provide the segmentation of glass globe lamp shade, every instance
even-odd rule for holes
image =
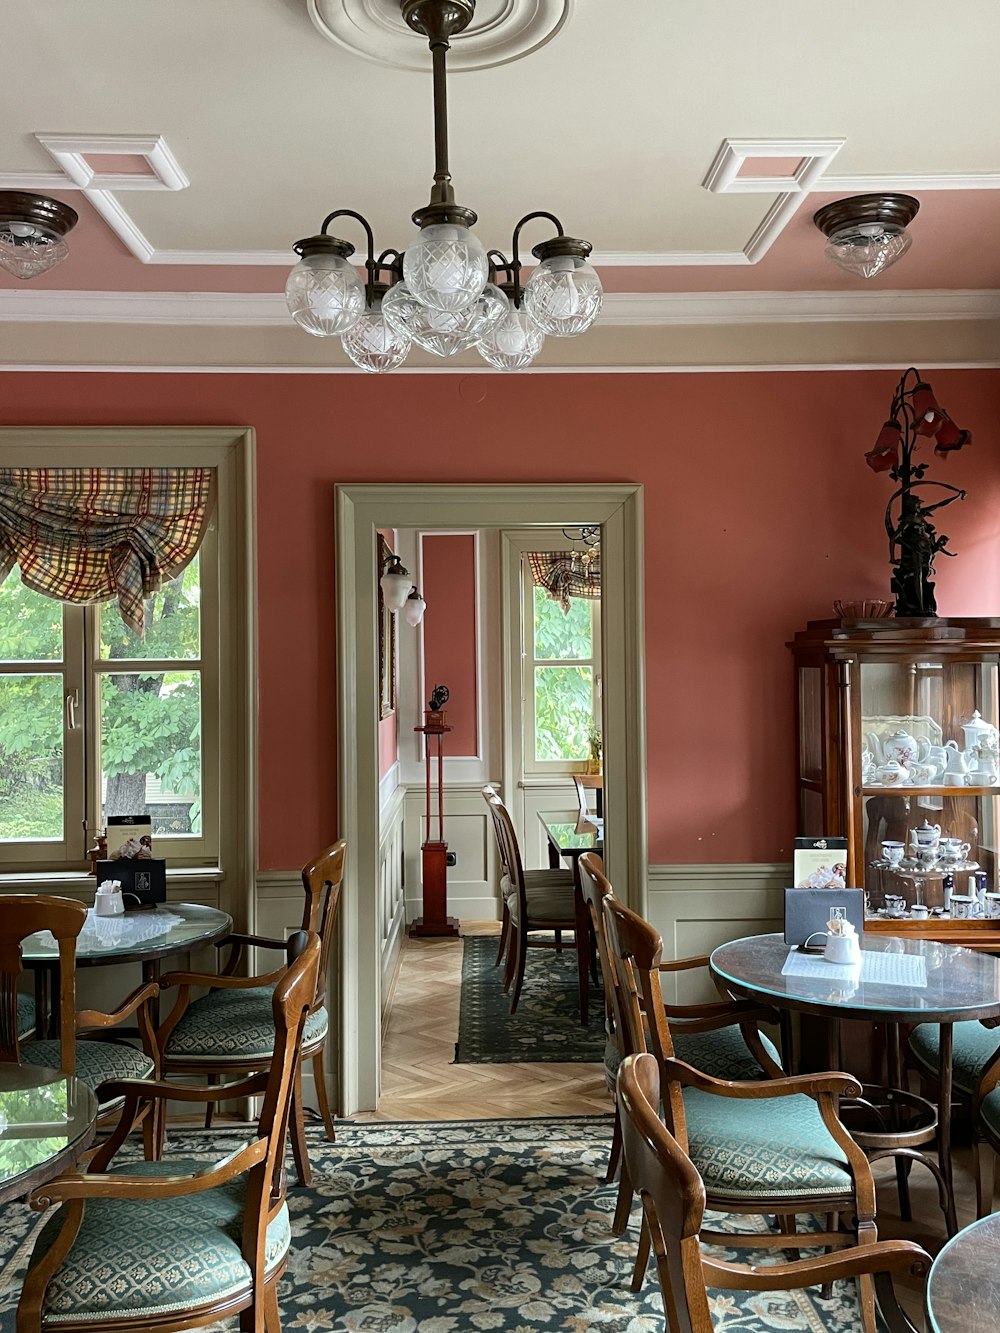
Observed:
[[[426,602],[414,586],[403,607],[403,617],[410,626],[415,627],[421,623],[426,609]]]
[[[488,284],[474,304],[462,311],[448,312],[427,308],[414,298],[405,281],[392,287],[383,299],[383,310],[387,321],[396,330],[406,334],[420,347],[439,356],[450,357],[476,345],[509,311],[509,303],[503,292],[493,284]]]
[[[396,369],[404,362],[411,346],[411,339],[407,334],[392,327],[382,313],[382,298],[377,296],[373,304],[341,338],[344,351],[355,365],[368,373],[382,373]]]
[[[524,293],[524,307],[534,323],[544,334],[556,337],[571,337],[582,333],[594,323],[601,309],[603,290],[598,274],[586,260],[574,255],[562,254],[544,259],[534,270],[526,283]]]
[[[306,254],[290,271],[285,288],[286,303],[293,320],[301,327],[315,336],[326,337],[342,334],[351,328],[361,317],[365,309],[365,295],[364,284],[358,272],[348,258],[331,250]]]
[[[65,260],[69,254],[69,247],[61,236],[43,227],[19,223],[0,224],[0,266],[15,277],[24,280],[28,280],[52,269]]]
[[[544,334],[534,323],[525,310],[512,307],[493,329],[481,339],[478,345],[479,353],[488,364],[500,370],[517,370],[525,368],[532,363],[544,344]]]
[[[418,239],[406,249],[403,259],[403,275],[408,288],[415,300],[430,308],[448,312],[461,311],[473,304],[481,295],[488,279],[488,261],[485,249],[469,227],[458,223],[439,223],[423,226]]]
[[[379,580],[385,607],[394,613],[402,610],[413,587],[411,576],[402,565],[398,556],[392,555],[392,561]]]
[[[862,223],[840,229],[831,235],[825,249],[825,256],[844,271],[855,276],[867,279],[875,277],[900,259],[910,248],[912,240],[905,228],[891,223]]]

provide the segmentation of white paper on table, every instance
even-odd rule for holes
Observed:
[[[923,955],[895,954],[863,950],[860,977],[855,965],[828,962],[823,955],[802,953],[793,948],[788,953],[781,975],[823,980],[838,980],[887,985],[898,985],[920,988],[927,986],[926,961]]]
[[[93,907],[89,907],[86,921],[77,940],[77,950],[84,948],[91,949],[132,947],[167,933],[176,926],[183,924],[183,918],[166,911],[145,915],[97,916]],[[56,942],[50,931],[42,930],[37,933],[37,937],[46,947],[57,948]]]

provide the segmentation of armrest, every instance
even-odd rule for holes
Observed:
[[[659,972],[673,972],[708,967],[709,955],[699,955],[663,962],[658,967]]]
[[[286,969],[283,967],[270,973],[247,977],[232,976],[227,974],[174,972],[161,977],[160,986],[163,990],[181,985],[192,986],[204,986],[213,989],[236,989],[257,987],[275,982],[283,976]]]
[[[148,1199],[167,1198],[202,1192],[215,1187],[250,1169],[265,1159],[268,1147],[268,1139],[257,1139],[206,1170],[187,1176],[137,1176],[95,1173],[83,1175],[73,1171],[56,1178],[33,1193],[30,1199],[33,1207],[43,1207],[73,1199],[103,1198]]]
[[[832,1072],[764,1079],[760,1081],[730,1081],[718,1079],[702,1073],[690,1065],[675,1058],[666,1058],[663,1063],[663,1075],[665,1079],[674,1079],[682,1085],[726,1097],[749,1099],[771,1099],[800,1093],[814,1097],[823,1093],[835,1096],[860,1097],[862,1092],[860,1082],[846,1073]]]
[[[675,1030],[680,1030],[681,1026],[690,1031],[704,1031],[751,1022],[778,1022],[778,1015],[774,1010],[752,1001],[725,1001],[695,1005],[663,1005],[664,1012],[669,1022],[677,1024]]]
[[[909,1273],[917,1277],[925,1276],[932,1259],[920,1246],[910,1241],[886,1240],[869,1244],[853,1245],[843,1250],[785,1264],[767,1265],[740,1265],[703,1257],[702,1262],[708,1286],[726,1289],[765,1290],[799,1288],[876,1273]],[[790,1238],[798,1242],[806,1233],[801,1237]]]
[[[109,1080],[99,1085],[102,1100],[110,1100],[125,1097],[137,1102],[143,1100],[172,1100],[203,1103],[261,1094],[266,1090],[268,1074],[260,1073],[228,1084],[194,1085],[153,1080],[131,1079]]]
[[[215,943],[215,948],[221,948],[231,945],[238,945],[281,950],[286,951],[287,941],[269,937],[238,933],[232,933]]]
[[[80,1031],[89,1028],[108,1028],[116,1025],[134,1013],[149,1000],[156,998],[159,994],[160,989],[157,983],[151,982],[138,987],[113,1014],[90,1010],[80,1010],[76,1016],[76,1031]]]

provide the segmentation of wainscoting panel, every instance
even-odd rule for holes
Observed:
[[[750,863],[742,864],[678,865],[651,865],[648,876],[648,918],[663,936],[663,955],[665,960],[704,954],[723,942],[749,935],[783,930],[783,890],[790,882],[791,866],[786,863]],[[719,998],[705,970],[697,970],[676,979],[664,978],[664,997],[684,1004]]]
[[[403,941],[406,921],[404,845],[407,788],[400,783],[380,810],[378,877],[380,942],[381,954],[381,1008],[383,1016],[391,993],[391,987]]]

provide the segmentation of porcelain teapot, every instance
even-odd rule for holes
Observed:
[[[978,710],[975,710],[968,722],[962,724],[961,728],[964,736],[964,748],[969,752],[981,749],[997,754],[998,749],[998,742],[1000,735],[996,727],[984,720]]]
[[[877,767],[875,775],[877,783],[884,786],[899,786],[907,784],[909,780],[909,773],[906,767],[893,758]]]
[[[895,761],[900,764],[906,765],[913,761],[921,758],[921,748],[926,752],[928,743],[919,741],[903,728],[897,728],[882,743],[882,756],[883,762]]]

